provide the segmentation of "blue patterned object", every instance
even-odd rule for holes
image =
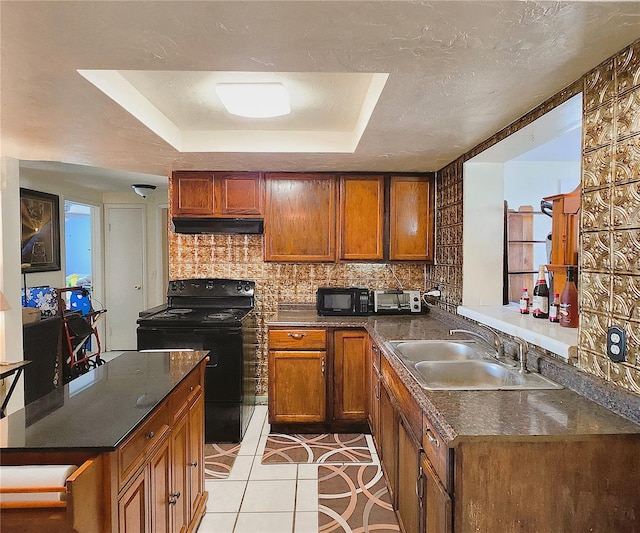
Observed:
[[[47,287],[29,287],[22,290],[22,297],[23,307],[31,307],[40,309],[42,317],[47,317],[56,316],[58,313],[58,306],[57,291],[55,288]]]

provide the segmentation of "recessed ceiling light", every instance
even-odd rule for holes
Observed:
[[[222,83],[216,85],[216,93],[229,113],[239,116],[251,118],[268,118],[286,115],[290,113],[289,95],[285,87],[280,83]]]

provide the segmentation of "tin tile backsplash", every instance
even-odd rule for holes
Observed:
[[[263,258],[263,238],[259,235],[181,235],[170,232],[170,278],[223,277],[252,279],[256,282],[260,345],[257,394],[267,394],[266,323],[276,313],[278,302],[313,302],[318,286],[340,286],[395,287],[399,279],[404,288],[425,290],[441,283],[443,296],[439,306],[453,313],[462,300],[463,162],[520,129],[579,92],[583,93],[583,139],[580,273],[581,315],[577,366],[580,370],[599,377],[636,394],[640,394],[640,177],[640,41],[636,41],[524,116],[437,172],[436,181],[436,265],[403,264],[320,264],[264,263]],[[627,333],[629,365],[614,363],[606,357],[606,330],[614,324],[624,327]]]

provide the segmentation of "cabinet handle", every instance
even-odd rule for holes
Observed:
[[[374,387],[374,391],[376,399],[378,399],[380,398],[380,394],[379,385],[377,382]]]
[[[198,462],[197,461],[193,461],[195,462],[190,463],[190,466],[194,467],[194,468],[198,466]]]
[[[155,434],[152,430],[151,432],[148,433],[146,437],[150,440],[154,438]]]
[[[302,339],[307,335],[304,333],[288,333],[288,336],[295,339]]]
[[[372,345],[372,351],[375,352],[379,352],[379,348],[375,345]]]
[[[177,503],[178,497],[179,499],[181,495],[180,492],[176,492],[178,493],[171,493],[169,498],[168,503],[171,505],[176,505]]]
[[[438,440],[433,434],[430,428],[427,426],[425,429],[425,433],[429,441],[435,445],[436,447],[440,447],[440,443]]]
[[[190,386],[189,391],[192,392],[193,392],[194,388],[193,386]]]
[[[325,357],[322,357],[321,360],[321,368],[322,376],[326,375],[325,374]]]

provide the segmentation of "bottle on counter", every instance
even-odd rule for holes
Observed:
[[[575,284],[575,267],[569,266],[567,269],[567,280],[564,288],[560,296],[559,315],[559,320],[560,326],[572,328],[577,328],[579,315],[578,312],[578,295],[577,288]]]
[[[545,276],[544,265],[540,265],[539,268],[537,281],[533,291],[533,297],[532,314],[534,318],[546,319],[549,315],[549,291]]]
[[[519,309],[521,314],[529,314],[529,298],[528,291],[527,287],[522,289],[522,294],[519,303]]]
[[[560,319],[559,316],[559,304],[560,306],[559,297],[559,293],[554,293],[554,298],[552,302],[549,307],[549,320],[554,323],[558,323]]]

